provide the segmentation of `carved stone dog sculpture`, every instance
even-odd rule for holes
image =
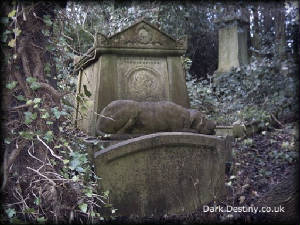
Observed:
[[[139,102],[131,100],[117,100],[112,102],[103,109],[97,122],[96,131],[98,135],[102,136],[106,134],[110,134],[110,137],[115,138],[114,137],[118,138],[125,134],[125,136],[129,134],[135,136],[143,134],[148,134],[158,132],[174,132],[178,131],[199,133],[204,134],[215,134],[214,127],[215,129],[215,124],[213,121],[205,119],[205,116],[199,111],[191,109],[187,109],[174,103],[168,101],[150,102]]]

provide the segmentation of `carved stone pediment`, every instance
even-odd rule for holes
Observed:
[[[97,34],[97,39],[94,47],[103,47],[124,48],[138,48],[161,49],[187,49],[187,43],[186,38],[180,40],[176,40],[163,32],[153,25],[143,20],[141,20],[120,32],[113,35],[109,37],[107,37],[102,34]]]

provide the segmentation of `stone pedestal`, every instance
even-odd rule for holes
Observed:
[[[181,132],[163,132],[143,136],[119,142],[94,153],[94,161],[97,175],[102,178],[99,184],[101,191],[110,191],[110,200],[114,207],[118,209],[117,214],[121,216],[129,216],[133,215],[144,216],[171,214],[180,214],[191,213],[201,206],[214,200],[224,197],[225,193],[225,163],[231,160],[231,140],[219,138],[215,136],[197,134]]]
[[[249,23],[244,20],[233,18],[223,20],[219,21],[216,21],[217,26],[219,29],[219,43],[218,64],[218,68],[215,74],[218,75],[223,73],[230,72],[231,69],[235,67],[239,67],[243,65],[247,65],[249,63],[248,54],[248,48],[247,44],[248,34],[248,30]]]
[[[99,34],[93,48],[89,50],[85,56],[78,60],[74,69],[79,71],[77,95],[77,107],[75,118],[77,127],[91,135],[95,135],[95,127],[97,116],[106,105],[115,100],[124,99],[129,99],[139,101],[155,101],[168,100],[183,106],[189,108],[189,101],[185,79],[185,73],[181,61],[180,56],[184,54],[186,50],[186,39],[182,40],[175,40],[151,24],[142,20],[126,29],[110,37]]]

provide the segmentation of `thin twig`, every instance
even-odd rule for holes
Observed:
[[[96,196],[98,195],[95,194],[91,195],[94,197],[104,204],[107,204],[100,198]]]
[[[271,116],[275,122],[277,122],[280,126],[282,129],[284,126],[272,113]]]
[[[56,181],[69,182],[73,182],[73,180],[71,179],[58,178],[56,179],[51,179],[52,181]],[[47,180],[50,180],[48,179],[44,178],[46,179],[39,179],[32,182],[32,184]]]
[[[25,199],[26,201],[28,197],[29,199],[28,195],[26,198],[21,200],[21,201],[15,203],[3,204],[9,208],[10,207],[13,205],[15,205],[19,204],[24,203]]]
[[[37,134],[37,139],[41,142],[42,142],[43,145],[50,151],[51,155],[60,160],[63,161],[63,159],[55,154],[53,150],[41,139],[40,138]]]
[[[18,188],[15,188],[15,192],[19,195],[20,198],[23,203],[23,211],[22,209],[24,215],[24,210],[27,208],[29,208],[25,200],[27,199],[27,197],[24,199],[23,197],[17,189]],[[15,198],[18,198],[15,196],[14,194]],[[25,204],[25,208],[24,206]]]
[[[24,104],[10,108],[9,110],[11,111],[24,108],[28,107],[34,104],[32,103],[28,104]]]
[[[100,208],[102,208],[102,207],[92,201],[88,200],[86,201]]]
[[[51,174],[52,174],[59,177],[59,178],[63,178],[63,176],[57,173],[47,171],[44,173]]]
[[[68,36],[63,32],[62,31],[62,35],[68,39],[72,41],[74,41],[73,38],[72,38]]]
[[[39,46],[34,43],[31,43],[31,45],[40,49],[44,51],[44,48],[43,48]]]
[[[56,183],[50,178],[49,178],[46,176],[42,174],[38,171],[30,167],[26,167],[26,168],[31,170],[35,172],[39,175],[43,177],[47,180],[54,186],[56,186]]]
[[[31,154],[30,150],[33,146],[33,142],[32,144],[28,149],[27,151],[30,156],[35,159],[42,163],[44,166],[44,162],[33,155]]]
[[[18,143],[16,140],[16,147],[10,154],[7,160],[6,168],[4,169],[8,170],[8,169],[14,162],[18,156],[21,150],[21,148],[19,148]]]

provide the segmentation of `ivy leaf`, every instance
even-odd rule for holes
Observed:
[[[60,111],[56,108],[58,107],[53,107],[55,108],[51,108],[51,110],[56,119],[58,119],[62,116],[67,115],[67,113],[63,111]]]
[[[70,166],[68,167],[72,170],[76,170],[74,169],[79,168],[80,163],[81,164],[79,159],[77,158],[75,158],[70,161]]]
[[[38,82],[33,82],[30,86],[31,89],[34,90],[38,90],[36,89],[40,88],[40,83]]]
[[[12,141],[8,138],[5,138],[4,141],[5,144],[10,144],[11,142]]]
[[[93,191],[90,189],[86,189],[85,191],[85,195],[88,197],[92,197]]]
[[[36,104],[40,103],[42,99],[40,98],[36,98],[32,101]]]
[[[52,142],[53,140],[53,132],[51,131],[47,131],[44,137],[44,139],[48,142]]]
[[[25,104],[29,105],[33,104],[33,102],[31,99],[25,102],[27,103]]]
[[[34,120],[37,118],[37,113],[33,113],[29,111],[25,112],[24,111],[25,117],[25,124],[29,124]]]
[[[14,28],[13,31],[15,34],[15,36],[19,36],[21,34],[21,30],[18,28]]]
[[[8,15],[9,18],[11,18],[15,16],[16,14],[16,10],[12,10]]]
[[[48,220],[46,218],[42,217],[38,217],[37,220],[38,223],[44,223]]]
[[[30,214],[35,213],[35,209],[33,208],[27,208],[22,211],[25,213],[26,213]]]
[[[30,84],[37,81],[38,80],[34,77],[27,77],[26,80],[26,82],[30,83]]]
[[[16,100],[22,101],[26,101],[25,97],[23,95],[19,95],[15,97],[18,99]]]
[[[94,211],[93,212],[92,210],[90,215],[93,217],[97,216],[96,215]]]
[[[15,88],[17,84],[17,81],[13,81],[11,82],[7,84],[6,83],[6,88],[10,89],[11,90]]]
[[[72,158],[70,162],[69,168],[72,170],[75,170],[80,173],[85,171],[85,169],[83,169],[83,166],[86,162],[87,164],[87,159],[86,154],[84,154],[77,152],[71,152],[70,155]]]
[[[49,15],[44,15],[43,18],[44,23],[48,26],[51,26],[52,24],[52,23],[51,19]]]
[[[27,132],[29,131],[20,131],[19,133],[21,137],[26,138],[24,139],[32,140],[34,136],[34,133],[31,131]]]
[[[6,213],[9,218],[11,218],[15,216],[16,214],[16,212],[14,208],[9,208],[5,210]]]
[[[75,176],[72,177],[72,179],[75,183],[76,182],[79,180],[79,177],[75,175]]]
[[[42,119],[46,119],[50,117],[50,115],[47,111],[45,114],[41,115],[41,117]]]
[[[110,192],[108,191],[110,190],[107,190],[103,192],[104,197],[107,198],[108,197]]]
[[[7,39],[8,39],[8,35],[13,32],[9,31],[11,30],[6,30],[6,31],[2,33],[1,37],[1,41],[5,43],[6,43]]]
[[[50,64],[48,63],[46,63],[44,67],[44,72],[46,73],[50,73],[51,71]]]
[[[8,44],[9,47],[14,48],[16,45],[16,39],[11,39]]]
[[[26,79],[26,83],[27,81],[30,85],[30,87],[32,90],[36,90],[41,87],[40,86],[39,82],[36,81],[38,80],[34,77],[27,77]]]
[[[87,206],[89,206],[85,203],[83,203],[79,205],[79,209],[84,213],[88,212],[87,211]]]
[[[35,206],[36,205],[40,205],[41,201],[42,200],[38,197],[36,197],[34,201]]]

